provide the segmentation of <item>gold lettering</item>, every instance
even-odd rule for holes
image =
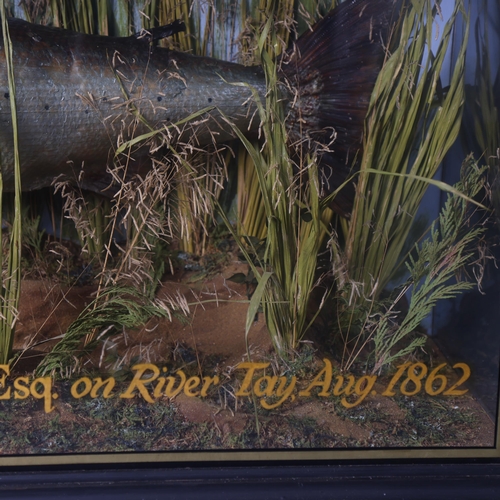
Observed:
[[[325,366],[309,385],[307,389],[299,392],[299,396],[310,396],[312,388],[317,386],[322,388],[321,392],[318,393],[318,396],[324,397],[329,396],[328,390],[330,387],[332,380],[332,365],[330,361],[326,358],[322,360],[325,364]]]
[[[81,398],[85,396],[90,392],[92,387],[92,383],[89,377],[82,377],[73,383],[71,387],[71,394],[73,398],[77,399]],[[82,383],[84,386],[83,391],[80,392],[78,388]]]
[[[14,380],[14,389],[15,387],[14,396],[15,399],[25,399],[30,396],[29,379],[28,377],[19,377]]]
[[[10,370],[9,365],[2,365],[4,364],[0,365],[0,371],[1,369],[4,373],[0,379],[0,386],[4,388],[6,388],[6,377],[10,375]],[[10,399],[11,395],[11,389],[9,388],[2,394],[0,394],[0,400],[5,400]]]
[[[247,371],[243,380],[241,386],[235,395],[238,396],[248,396],[252,395],[250,391],[254,374],[256,370],[263,369],[267,368],[271,363],[261,363],[243,362],[238,365],[237,369],[246,369]]]
[[[194,397],[199,395],[199,391],[192,392],[192,389],[194,389],[199,386],[201,381],[199,377],[195,376],[191,377],[185,382],[184,387],[184,392],[186,396],[190,397]]]
[[[278,378],[277,376],[263,376],[256,381],[254,385],[254,392],[258,397],[267,396],[271,396],[273,395]],[[264,389],[262,387],[264,382]]]
[[[289,398],[293,401],[295,398],[292,393],[295,388],[296,384],[296,378],[294,375],[291,379],[289,384],[287,384],[287,378],[284,376],[279,377],[280,384],[276,391],[276,395],[281,398],[273,404],[268,404],[263,398],[260,401],[261,406],[266,409],[273,409],[278,407],[282,404]]]
[[[375,383],[377,379],[376,375],[371,376],[367,375],[361,377],[356,383],[354,391],[359,397],[355,402],[351,403],[347,402],[346,397],[342,398],[341,402],[344,407],[348,408],[352,408],[360,404],[372,390]]]
[[[54,406],[52,406],[52,399],[57,399],[58,395],[56,393],[52,394],[52,383],[51,378],[47,376],[48,377],[41,377],[34,379],[30,386],[31,395],[37,399],[44,399],[44,409],[46,413],[48,413],[54,410]],[[41,393],[37,391],[37,386],[38,384],[42,385],[43,389]]]
[[[209,388],[212,383],[214,386],[219,384],[219,379],[218,375],[213,377],[203,377],[203,386],[200,392],[200,396],[205,397]]]
[[[186,376],[182,370],[178,370],[176,373],[180,379],[179,385],[174,390],[175,377],[170,376],[166,378],[168,382],[164,394],[168,397],[172,399],[176,397],[182,389],[186,381]]]
[[[90,394],[92,398],[98,397],[98,392],[101,387],[105,386],[102,395],[106,400],[112,396],[111,392],[115,385],[115,378],[111,377],[103,381],[100,377],[94,379],[94,385]]]
[[[158,378],[160,371],[156,366],[150,363],[145,363],[143,364],[138,364],[133,366],[132,369],[136,371],[133,379],[124,393],[120,394],[120,398],[125,398],[129,399],[134,397],[134,392],[136,388],[142,396],[147,402],[152,403],[154,402],[146,388],[146,385],[152,382]],[[146,371],[153,371],[152,375],[148,377],[142,378]]]
[[[156,399],[160,398],[162,395],[162,390],[166,380],[165,377],[159,377],[153,393],[153,397]]]
[[[342,387],[344,383],[344,377],[342,376],[338,376],[336,377],[337,381],[334,388],[333,393],[335,396],[339,396],[343,394],[347,396],[351,395],[353,392],[353,386],[355,382],[355,379],[353,375],[348,375],[349,380],[345,388],[342,388]]]

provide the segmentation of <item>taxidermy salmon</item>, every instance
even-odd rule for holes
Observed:
[[[152,129],[166,129],[169,125],[171,144],[189,142],[196,147],[225,142],[234,136],[224,116],[247,135],[257,135],[259,124],[250,86],[264,99],[266,92],[266,82],[262,69],[192,55],[154,46],[154,41],[184,29],[180,22],[141,34],[122,38],[80,34],[71,31],[31,24],[18,19],[10,19],[8,23],[12,41],[22,189],[26,191],[48,186],[61,175],[88,189],[99,191],[107,186],[106,166],[112,163],[117,144]],[[344,181],[352,165],[352,160],[360,146],[364,120],[372,90],[384,57],[383,40],[388,23],[391,0],[346,0],[295,42],[282,61],[280,75],[290,143],[297,143],[307,138],[308,143],[331,143],[330,152],[322,153],[320,166],[323,188],[329,193]],[[5,56],[3,49],[0,54],[0,153],[4,190],[11,191],[14,187],[13,162],[13,137]],[[140,150],[128,164],[129,173],[139,172],[144,166]],[[352,193],[344,194],[337,199],[338,212],[349,212]],[[206,112],[183,124],[183,120],[201,110]]]

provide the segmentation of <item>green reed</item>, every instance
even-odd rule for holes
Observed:
[[[16,92],[12,53],[12,47],[7,22],[5,6],[3,2],[0,9],[2,26],[3,42],[8,83],[13,135],[14,157],[14,176],[15,182],[13,218],[11,230],[8,239],[8,248],[4,249],[4,237],[0,238],[0,270],[2,277],[0,295],[0,364],[7,364],[11,360],[15,329],[18,314],[21,280],[21,257],[22,219],[21,196],[21,177],[19,157],[16,103]],[[3,185],[2,175],[0,173],[0,208],[2,203]],[[2,214],[0,209],[0,219]]]

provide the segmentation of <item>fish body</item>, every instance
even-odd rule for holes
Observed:
[[[8,24],[12,42],[22,190],[33,190],[49,185],[60,175],[79,182],[84,188],[98,190],[102,188],[107,166],[112,161],[117,144],[150,130],[165,128],[205,109],[205,113],[184,127],[170,127],[171,142],[188,141],[199,147],[215,142],[224,142],[234,136],[224,116],[246,134],[255,134],[259,126],[252,89],[264,100],[266,92],[265,75],[260,67],[250,67],[155,47],[136,36],[122,38],[86,35],[11,19]],[[298,143],[305,137],[316,143],[329,142],[335,136],[332,152],[322,155],[323,181],[329,192],[341,184],[350,171],[353,153],[360,145],[364,119],[372,89],[383,59],[381,35],[387,25],[387,10],[392,0],[347,0],[329,14],[296,42],[284,57],[281,74],[283,98],[291,142]],[[5,55],[0,51],[0,156],[4,190],[9,191],[14,189],[13,135]],[[138,171],[145,156],[140,150],[132,159],[131,171]]]
[[[126,140],[147,131],[146,125],[138,125],[135,117],[138,112],[151,129],[159,129],[177,122],[205,108],[214,108],[193,133],[196,145],[227,141],[231,135],[218,118],[223,113],[243,130],[256,128],[259,122],[249,120],[251,93],[249,87],[233,85],[232,82],[245,82],[265,94],[265,81],[261,68],[244,66],[204,57],[198,57],[157,47],[152,51],[148,43],[134,37],[118,38],[80,34],[64,30],[35,25],[16,19],[10,19],[9,30],[12,41],[16,88],[16,105],[23,190],[32,190],[47,186],[60,174],[78,177],[83,164],[85,171],[85,185],[91,185],[104,172],[119,138]],[[3,58],[0,63],[0,147],[4,190],[13,190],[13,136],[6,67]]]

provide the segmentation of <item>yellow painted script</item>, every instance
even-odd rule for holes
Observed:
[[[219,377],[203,377],[193,376],[188,379],[182,370],[178,370],[174,376],[164,377],[160,377],[160,369],[156,366],[149,363],[133,365],[132,369],[136,372],[133,379],[124,393],[120,394],[120,398],[133,398],[137,390],[147,402],[153,403],[155,398],[165,395],[171,399],[178,395],[182,390],[186,396],[191,397],[199,396],[205,397],[211,385],[217,385],[219,382]],[[151,386],[153,383],[153,390],[152,395],[146,386]],[[166,372],[168,368],[163,367],[163,371]]]
[[[239,372],[241,382],[235,396],[256,399],[262,407],[268,410],[276,409],[288,401],[292,402],[298,398],[316,396],[322,398],[340,398],[340,403],[347,408],[353,408],[359,405],[370,395],[376,395],[375,384],[377,380],[377,375],[365,375],[358,377],[351,374],[335,375],[331,361],[325,358],[322,366],[311,380],[299,382],[296,376],[274,375],[269,370],[270,362],[242,362],[236,368]],[[105,399],[116,397],[124,399],[131,399],[138,396],[147,402],[152,403],[165,396],[172,399],[181,394],[190,397],[206,397],[209,390],[220,383],[219,376],[187,376],[181,368],[167,376],[168,369],[164,367],[160,368],[152,363],[142,363],[132,366],[133,378],[122,392],[117,389],[115,377],[101,378],[81,377],[72,383],[70,390],[71,396],[75,399],[101,397]],[[471,375],[470,367],[464,363],[455,363],[452,368],[462,375],[451,385],[446,374],[447,363],[443,363],[430,370],[423,362],[406,362],[398,367],[381,392],[380,396],[391,397],[399,393],[410,397],[424,391],[430,398],[438,395],[449,396],[461,396],[469,391],[461,387]],[[17,377],[7,386],[7,379],[11,373],[8,365],[0,365],[0,400],[21,399],[33,398],[43,400],[44,410],[48,413],[54,410],[53,400],[59,397],[55,391],[51,377],[39,377],[32,380],[26,376]]]
[[[246,373],[240,388],[237,392],[235,396],[250,396],[252,393],[261,398],[259,401],[262,407],[266,409],[273,409],[278,407],[288,399],[295,400],[293,393],[297,380],[295,376],[291,377],[289,381],[284,375],[280,377],[263,375],[254,381],[254,375],[257,370],[262,370],[269,367],[270,363],[259,363],[243,362],[238,365],[237,369],[245,369]],[[266,397],[270,398],[275,397],[277,400],[273,403],[268,403]]]
[[[249,396],[253,394],[259,398],[259,402],[263,408],[268,409],[277,408],[289,399],[293,401],[296,397],[294,393],[297,382],[296,376],[289,377],[281,376],[281,377],[265,375],[255,378],[257,373],[269,367],[271,363],[255,363],[245,362],[239,364],[237,368],[246,370],[241,386],[235,396]],[[373,389],[377,376],[366,375],[356,380],[353,375],[348,375],[346,382],[341,374],[337,376],[333,385],[333,372],[332,363],[327,359],[323,359],[324,367],[309,384],[306,389],[298,392],[298,397],[309,397],[314,389],[319,389],[317,395],[321,397],[342,396],[341,404],[348,408],[352,408],[360,404]],[[349,402],[345,397],[353,395],[358,396],[353,402]],[[268,402],[267,398],[271,399],[272,403]]]
[[[52,391],[52,381],[50,377],[40,377],[36,378],[30,382],[29,377],[18,377],[14,379],[13,386],[13,392],[11,386],[7,388],[6,379],[10,374],[10,370],[9,365],[0,364],[0,392],[0,400],[7,400],[11,399],[13,393],[15,399],[25,399],[31,396],[37,399],[44,399],[44,411],[48,413],[54,410],[52,400],[58,398],[58,394]]]

